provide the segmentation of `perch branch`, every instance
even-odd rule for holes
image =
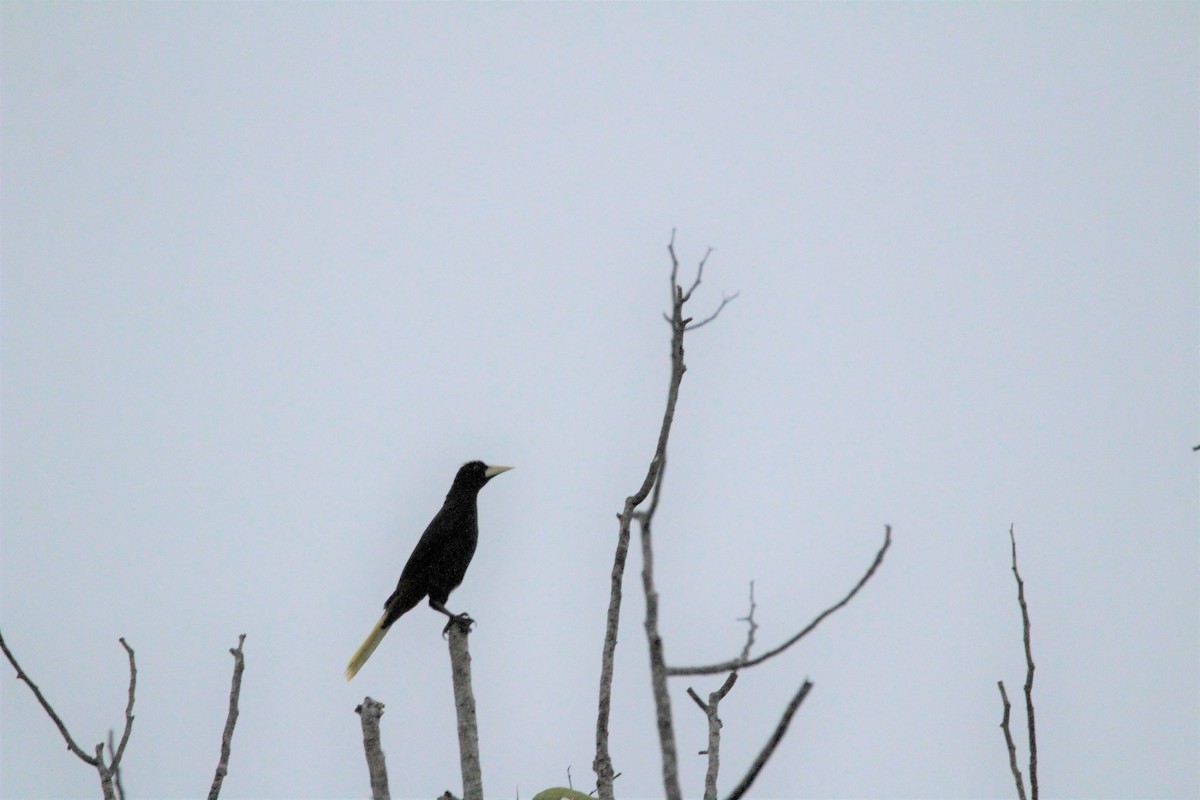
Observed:
[[[479,752],[475,702],[471,684],[471,661],[468,646],[468,639],[470,632],[470,620],[454,616],[448,624],[450,658],[452,667],[452,678],[457,718],[457,724],[463,785],[463,800],[483,800],[483,792]]]
[[[757,657],[748,658],[744,655],[721,663],[699,666],[667,667],[667,676],[676,676],[713,674],[755,666],[783,652],[807,635],[828,617],[848,604],[875,574],[881,564],[891,544],[891,525],[885,527],[885,538],[872,563],[854,587],[840,601],[826,609],[795,635],[775,648]]]

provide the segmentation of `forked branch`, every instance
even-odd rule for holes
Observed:
[[[131,733],[134,718],[133,711],[135,699],[137,673],[134,652],[123,637],[118,640],[128,655],[130,678],[125,716],[125,726],[119,744],[114,752],[111,745],[111,732],[109,748],[112,762],[106,764],[104,758],[104,742],[96,744],[93,755],[86,754],[72,738],[66,726],[37,686],[21,667],[0,634],[0,648],[17,673],[16,677],[27,684],[44,710],[58,728],[70,751],[84,762],[97,770],[105,800],[115,800],[114,779],[119,773],[120,762]]]
[[[1000,726],[1005,739],[1008,752],[1010,765],[1017,791],[1019,800],[1026,800],[1026,795],[1024,781],[1019,767],[1016,746],[1011,733],[1010,724],[1010,717],[1011,707],[1003,681],[999,680],[998,684],[1003,706],[1003,714]]]
[[[732,671],[722,685],[716,691],[709,693],[707,702],[702,701],[693,688],[689,687],[687,692],[706,716],[708,725],[708,738],[707,749],[700,754],[707,756],[704,800],[717,800],[717,781],[720,764],[720,732],[723,724],[719,716],[719,704],[737,681],[738,673]]]
[[[667,399],[655,449],[642,482],[635,493],[627,497],[618,518],[619,525],[618,538],[610,580],[610,600],[606,620],[606,631],[603,645],[596,733],[596,751],[593,767],[597,780],[597,790],[600,800],[612,800],[615,771],[612,764],[608,741],[614,659],[620,620],[623,576],[628,553],[631,525],[636,516],[645,526],[653,514],[666,456],[666,450],[683,376],[687,369],[684,361],[683,338],[693,319],[683,317],[684,307],[701,281],[703,269],[712,248],[700,262],[695,280],[686,292],[678,282],[679,263],[675,250],[675,231],[667,247],[671,261],[671,315],[666,317],[671,326],[671,372]],[[650,508],[643,512],[637,512],[637,508],[650,494],[653,488],[656,494]],[[721,308],[734,298],[730,297],[722,301]],[[716,312],[704,321],[715,318]]]
[[[1010,525],[1011,557],[1011,567],[1017,585],[1019,605],[1022,617],[1023,639],[1026,664],[1026,676],[1024,685],[1029,753],[1029,800],[1038,800],[1036,727],[1035,722],[1035,712],[1032,695],[1035,666],[1032,656],[1030,631],[1031,627],[1029,614],[1024,592],[1024,583],[1019,571],[1017,561],[1017,551],[1013,526]],[[1010,707],[1003,681],[998,682],[1004,708],[1003,716],[1001,724],[1009,753],[1011,767],[1020,800],[1025,800],[1026,796],[1024,782],[1017,764],[1016,749],[1009,726]]]

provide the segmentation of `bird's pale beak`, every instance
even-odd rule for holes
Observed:
[[[484,475],[489,479],[506,471],[513,469],[513,467],[509,466],[490,465],[486,467]]]

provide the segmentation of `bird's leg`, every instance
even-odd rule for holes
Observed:
[[[475,623],[473,619],[466,613],[455,614],[446,609],[444,603],[431,597],[429,600],[430,607],[446,615],[449,619],[443,630],[443,636],[447,635],[451,626],[456,623],[466,625],[468,633]]]

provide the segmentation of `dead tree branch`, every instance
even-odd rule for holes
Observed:
[[[629,545],[631,524],[637,508],[648,496],[659,481],[665,459],[666,449],[678,399],[679,389],[686,368],[683,358],[683,336],[691,319],[683,319],[683,307],[699,284],[708,253],[700,263],[695,280],[686,294],[678,283],[679,262],[674,249],[675,234],[674,230],[667,248],[672,264],[670,279],[673,316],[667,318],[672,327],[671,348],[671,373],[666,404],[655,450],[641,484],[635,493],[627,497],[618,518],[619,526],[618,539],[610,581],[610,596],[602,654],[596,736],[596,753],[592,766],[597,778],[597,790],[600,800],[613,800],[613,782],[615,775],[610,753],[608,739],[614,661],[622,599],[622,584]]]
[[[37,686],[22,669],[0,634],[0,648],[16,671],[16,678],[27,684],[44,710],[58,728],[66,743],[69,750],[88,765],[96,767],[98,763],[94,756],[90,756],[81,749],[71,736],[66,726]]]
[[[656,710],[656,722],[659,735],[664,786],[667,800],[683,800],[678,777],[678,761],[664,658],[662,639],[658,629],[658,596],[653,579],[653,554],[651,528],[652,515],[648,512],[638,515],[643,561],[643,584],[646,606],[645,629],[648,640],[652,687]],[[656,487],[656,498],[661,481],[661,473],[660,480]]]
[[[775,648],[755,658],[748,658],[748,650],[744,649],[743,654],[738,657],[721,663],[699,666],[667,667],[667,675],[672,677],[679,676],[713,674],[755,666],[785,651],[815,629],[822,621],[848,604],[875,574],[881,564],[891,544],[891,525],[885,527],[885,538],[872,563],[853,588],[838,602],[821,613],[795,635]]]
[[[355,712],[360,716],[364,742],[364,749],[368,766],[372,795],[372,800],[390,800],[390,796],[385,757],[381,746],[380,727],[379,721],[384,711],[384,704],[366,696],[362,704],[355,708]]]
[[[238,647],[228,650],[235,660],[230,692],[227,718],[222,737],[219,761],[207,800],[217,800],[224,780],[228,773],[228,764],[231,752],[231,741],[239,712],[238,707],[244,664],[243,645],[247,634],[240,634]]]
[[[120,762],[131,733],[134,717],[133,712],[136,690],[136,666],[134,652],[123,637],[118,640],[128,655],[130,674],[127,704],[125,712],[125,725],[120,742],[112,756],[111,763],[105,764],[103,741],[95,746],[94,755],[89,755],[82,750],[71,736],[66,726],[37,686],[22,669],[0,634],[0,648],[16,671],[16,677],[28,685],[44,710],[57,726],[70,751],[84,762],[97,770],[105,800],[115,800],[114,779],[119,773]],[[110,734],[110,751],[112,751]]]
[[[754,619],[754,613],[756,609],[756,605],[754,595],[754,582],[750,581],[750,607],[747,617],[738,620],[748,622],[747,640],[739,657],[739,661],[744,662],[748,659],[755,640],[755,637],[758,626]]]
[[[1019,800],[1026,800],[1026,795],[1023,777],[1020,771],[1017,758],[1017,750],[1010,729],[1010,717],[1011,705],[1008,699],[1003,680],[997,682],[1003,705],[1003,716],[1000,726],[1003,732],[1008,750],[1010,766],[1016,786]]]
[[[693,688],[689,687],[687,692],[705,714],[708,722],[708,740],[707,749],[700,754],[707,755],[707,763],[704,800],[717,800],[717,779],[719,772],[720,732],[723,724],[719,716],[719,704],[737,682],[738,672],[732,671],[718,690],[709,694],[707,703],[703,702]],[[754,618],[756,607],[754,596],[754,582],[750,581],[750,606],[747,616],[739,620],[748,623],[747,639],[740,658],[746,661],[753,646],[758,626]]]
[[[660,744],[664,789],[667,800],[681,800],[682,794],[678,776],[678,760],[662,638],[658,629],[658,597],[653,577],[652,521],[659,501],[665,464],[668,426],[664,424],[655,458],[658,463],[653,499],[648,509],[634,514],[639,523],[643,560],[643,587],[646,604],[645,628],[650,661],[652,686]],[[704,266],[711,252],[711,248],[700,262],[694,282],[686,292],[678,282],[678,258],[674,252],[674,232],[668,250],[672,263],[671,279],[672,309],[669,320],[672,332],[671,349],[672,376],[669,406],[672,411],[685,369],[683,339],[693,319],[684,317],[684,307],[701,281]],[[718,310],[706,322],[716,317]]]
[[[786,733],[792,719],[801,704],[807,696],[813,685],[810,681],[806,680],[786,708],[775,730],[762,749],[742,780],[727,797],[726,800],[739,800],[751,787],[761,771]]]
[[[125,800],[125,796],[119,762],[113,767],[113,782],[116,800]],[[113,731],[110,727],[108,733],[107,744],[110,762],[115,754]]]
[[[1012,561],[1011,567],[1017,585],[1018,601],[1022,616],[1023,640],[1026,663],[1026,676],[1024,685],[1029,753],[1029,800],[1038,800],[1037,766],[1037,753],[1035,715],[1032,693],[1035,668],[1031,647],[1031,627],[1029,614],[1024,592],[1024,583],[1018,568],[1014,527],[1010,526],[1010,534]],[[1024,784],[1016,764],[1015,748],[1008,725],[1009,715],[1009,704],[1002,680],[999,685],[1004,707],[1004,714],[1001,726],[1004,732],[1020,800],[1025,800],[1025,791]]]
[[[463,786],[463,800],[483,800],[483,792],[479,753],[475,703],[471,685],[471,661],[467,643],[471,622],[467,619],[455,616],[448,625],[449,645],[456,712]]]
[[[738,673],[732,671],[719,689],[709,694],[707,703],[703,702],[690,686],[687,691],[706,716],[708,724],[708,740],[707,749],[702,754],[707,755],[707,765],[705,783],[704,800],[717,800],[717,778],[719,773],[720,731],[723,724],[719,716],[719,704],[732,688],[738,677]]]
[[[727,304],[731,302],[739,296],[741,292],[735,292],[734,294],[723,296],[722,300],[717,309],[704,319],[698,322],[694,322],[687,325],[686,330],[689,331],[695,330],[715,320]]]

